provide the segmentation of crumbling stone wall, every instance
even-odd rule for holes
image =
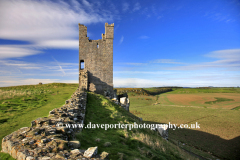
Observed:
[[[103,94],[103,92],[107,90],[109,91],[113,91],[113,46],[114,28],[114,24],[111,24],[105,23],[105,34],[102,34],[102,39],[96,40],[89,40],[89,37],[87,37],[87,27],[81,24],[79,24],[79,73],[81,74],[82,70],[84,70],[88,71],[88,82],[87,87],[89,91],[92,91],[98,93]],[[79,83],[83,82],[82,81],[80,76],[79,79]]]
[[[59,108],[54,109],[49,112],[49,117],[39,118],[31,122],[31,127],[24,127],[8,135],[2,139],[2,152],[8,153],[14,158],[18,160],[35,160],[70,159],[87,159],[96,156],[97,151],[97,147],[90,147],[87,151],[83,150],[79,150],[80,142],[75,140],[75,133],[81,131],[81,128],[67,128],[65,124],[84,124],[85,113],[86,107],[87,93],[82,91],[78,90],[72,95],[71,99],[67,100],[65,105]],[[102,159],[107,158],[108,154],[109,153],[103,152],[102,157],[99,154],[98,157]]]
[[[83,91],[87,91],[88,89],[88,71],[86,70],[80,70],[79,75],[79,89]]]

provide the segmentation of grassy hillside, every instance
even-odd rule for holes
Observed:
[[[86,149],[93,146],[99,146],[99,152],[105,151],[110,153],[110,159],[122,159],[133,160],[138,159],[145,160],[154,159],[152,160],[169,159],[194,159],[194,158],[178,147],[161,138],[157,133],[148,129],[110,129],[106,130],[98,128],[84,129],[77,137],[81,143],[81,148]],[[134,122],[138,122],[138,118],[102,96],[103,95],[92,94],[94,93],[88,93],[87,109],[85,125],[92,124],[133,124]]]
[[[239,155],[238,151],[240,147],[240,112],[239,108],[240,104],[240,97],[239,88],[178,88],[166,93],[155,95],[137,95],[133,92],[129,93],[130,103],[130,112],[142,118],[149,123],[168,123],[170,122],[176,124],[190,124],[198,122],[201,128],[199,129],[178,129],[169,131],[169,139],[184,148],[208,158],[213,158],[212,155],[222,158],[229,159],[237,159]],[[144,90],[153,90],[152,88]],[[154,92],[156,92],[156,88],[154,88]]]
[[[31,121],[36,119],[40,117],[48,116],[50,110],[61,107],[65,102],[65,100],[69,99],[72,94],[77,88],[79,84],[71,84],[55,83],[50,84],[38,85],[32,85],[9,87],[1,87],[0,90],[0,140],[1,138],[0,147],[1,147],[2,138],[11,133],[21,128],[26,126],[30,127]],[[8,154],[0,153],[0,159],[9,159],[6,157],[10,157]]]
[[[31,121],[39,117],[48,116],[49,111],[55,108],[59,108],[64,104],[65,100],[69,99],[72,94],[76,89],[78,85],[76,84],[66,84],[52,83],[54,84],[39,85],[8,87],[0,88],[0,120],[1,118],[0,127],[0,135],[1,139],[5,136],[22,127],[30,126]],[[109,129],[106,131],[103,129],[84,129],[77,137],[81,143],[81,149],[87,149],[88,147],[97,146],[99,147],[99,153],[103,151],[110,153],[110,159],[134,159],[139,158],[143,160],[154,159],[152,160],[165,159],[195,159],[194,157],[172,144],[162,139],[157,133],[147,129]],[[97,95],[92,93],[88,93],[87,111],[85,124],[91,123],[94,124],[119,124],[117,123],[127,124],[135,122],[138,122],[138,118],[132,114],[126,111],[101,95]],[[14,160],[10,155],[4,153],[0,153],[0,159]]]

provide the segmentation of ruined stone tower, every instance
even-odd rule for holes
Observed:
[[[105,34],[102,34],[102,39],[96,40],[89,40],[89,37],[87,37],[87,27],[81,24],[79,24],[79,85],[80,89],[83,89],[91,91],[98,93],[103,93],[103,91],[112,91],[113,89],[113,46],[114,28],[114,24],[111,24],[105,23]]]

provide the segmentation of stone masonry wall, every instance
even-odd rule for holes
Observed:
[[[97,147],[90,147],[87,151],[79,149],[80,145],[80,142],[75,140],[75,133],[79,132],[83,129],[77,128],[67,128],[65,124],[84,124],[85,113],[86,107],[87,93],[82,91],[77,90],[72,96],[72,98],[66,101],[66,104],[59,108],[56,108],[49,112],[49,116],[32,121],[31,127],[24,127],[8,135],[2,139],[2,152],[8,153],[14,158],[18,160],[37,160],[70,159],[85,159],[85,160],[94,156],[96,157]],[[101,156],[97,155],[100,157],[95,159],[103,159],[107,157],[108,153],[104,152]]]
[[[79,24],[79,62],[80,62],[84,62],[84,69],[82,70],[87,70],[88,72],[88,89],[91,91],[102,94],[104,90],[113,90],[113,46],[114,28],[114,24],[111,24],[105,23],[105,34],[102,34],[102,39],[96,40],[90,40],[87,36],[87,27],[81,24]],[[81,68],[80,63],[79,64],[79,72],[81,72]],[[81,80],[79,77],[79,84]]]
[[[79,89],[82,91],[87,91],[88,89],[88,72],[85,68],[85,70],[80,70],[79,75]]]

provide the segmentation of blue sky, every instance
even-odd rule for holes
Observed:
[[[104,26],[105,22],[114,23],[115,27],[114,36],[114,76],[114,87],[139,87],[176,86],[195,87],[208,86],[225,87],[240,86],[240,1],[236,0],[150,0],[130,0],[126,1],[108,0],[71,0],[67,1],[27,0],[0,0],[0,86],[8,86],[56,82],[73,83],[78,83],[78,22],[88,27],[88,37],[94,40],[101,39],[101,33],[105,33]]]

